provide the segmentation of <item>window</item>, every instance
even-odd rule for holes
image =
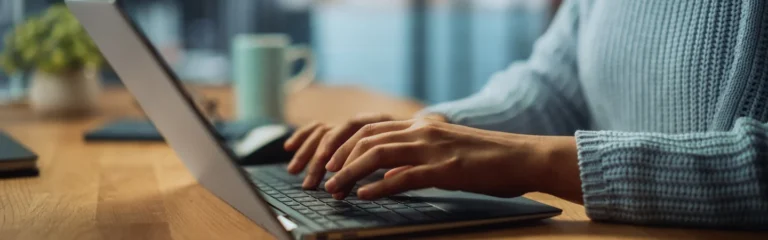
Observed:
[[[466,96],[479,89],[495,71],[501,70],[514,61],[527,58],[534,41],[544,30],[552,12],[550,3],[558,1],[528,0],[391,0],[385,1],[351,0],[130,0],[121,2],[130,16],[148,36],[150,40],[184,81],[211,84],[228,84],[230,68],[230,39],[240,33],[287,33],[297,43],[311,44],[318,60],[318,78],[328,84],[355,84],[396,95],[413,97],[430,102],[446,101]],[[4,32],[25,15],[34,14],[61,0],[0,0],[0,31]],[[8,87],[8,77],[0,73],[0,90]],[[105,81],[118,82],[114,76],[106,75]]]
[[[20,5],[23,2],[20,0],[0,0],[0,32],[3,36],[7,32],[11,30],[15,23],[20,21],[22,17]],[[4,71],[0,71],[0,96],[7,94],[2,90],[8,89],[10,84],[9,77]],[[3,51],[4,45],[4,37],[0,41],[0,51]]]

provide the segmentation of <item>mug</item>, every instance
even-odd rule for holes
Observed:
[[[286,95],[309,86],[314,79],[315,71],[314,57],[310,47],[305,45],[292,46],[290,37],[284,34],[242,34],[235,37],[232,48],[233,68],[233,82],[235,93],[237,119],[241,121],[255,121],[267,119],[279,122],[283,121],[283,108]],[[293,63],[300,60],[304,60],[304,67],[295,75],[290,77]]]

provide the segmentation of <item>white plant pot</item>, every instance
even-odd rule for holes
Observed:
[[[79,116],[86,115],[94,111],[97,107],[99,97],[101,93],[101,80],[99,74],[94,70],[81,70],[63,74],[51,74],[40,71],[36,71],[32,77],[31,82],[28,99],[31,107],[36,113],[48,116]]]

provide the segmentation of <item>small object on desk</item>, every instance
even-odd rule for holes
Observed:
[[[37,155],[5,133],[0,131],[0,178],[22,177],[35,176],[40,175],[36,165]]]
[[[237,120],[249,120],[263,118],[269,118],[278,121],[282,121],[286,94],[305,88],[315,79],[314,57],[310,47],[303,45],[292,45],[290,35],[279,34],[240,34],[235,37],[232,43],[232,54],[233,84],[235,91]],[[294,62],[304,59],[304,64],[301,70],[294,76],[289,75]]]
[[[225,140],[242,165],[247,165],[286,162],[293,157],[293,152],[286,152],[283,148],[283,144],[294,130],[290,127],[285,125],[274,125],[265,120],[260,122],[246,122],[242,121],[220,122],[215,125],[217,131]],[[136,120],[124,119],[110,122],[93,130],[86,132],[84,137],[87,142],[105,141],[164,141],[164,139],[149,120]]]
[[[249,165],[286,162],[290,160],[293,156],[294,152],[287,152],[283,147],[285,141],[289,138],[293,131],[293,128],[280,124],[266,124],[253,129],[245,136],[235,141],[229,143],[230,147],[236,156],[240,161],[240,165]]]
[[[86,132],[84,137],[86,141],[164,141],[162,135],[158,132],[153,124],[148,120],[138,119],[134,120],[130,119],[122,119],[113,121],[95,129]],[[221,122],[216,124],[216,128],[220,135],[227,141],[232,141],[242,138],[252,130],[258,124],[247,122]]]

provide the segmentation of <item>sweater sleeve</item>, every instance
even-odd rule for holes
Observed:
[[[594,220],[660,225],[670,225],[707,226],[768,229],[768,125],[749,118],[739,118],[731,131],[680,134],[636,133],[609,131],[578,131],[576,134],[584,200],[588,216]]]
[[[455,101],[439,104],[428,108],[418,114],[438,113],[445,116],[452,123],[489,130],[544,135],[571,135],[578,129],[583,129],[588,121],[585,101],[582,96],[580,84],[577,77],[576,53],[578,20],[580,11],[578,1],[567,1],[562,5],[548,30],[536,43],[530,60],[514,63],[505,70],[494,74],[481,91],[469,97]]]

